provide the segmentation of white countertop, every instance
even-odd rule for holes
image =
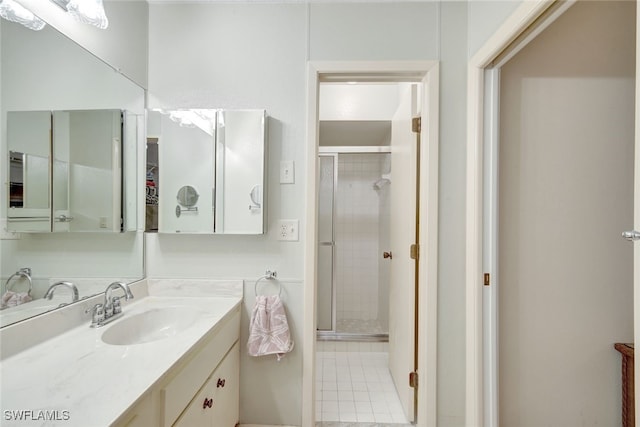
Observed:
[[[123,307],[123,317],[101,328],[89,328],[89,322],[5,359],[0,363],[0,426],[63,426],[100,427],[110,425],[133,404],[210,331],[229,313],[240,304],[242,297],[227,296],[221,297],[212,296],[202,297],[148,296]],[[175,336],[148,343],[131,345],[110,345],[103,342],[100,337],[110,327],[137,313],[156,308],[185,305],[203,312],[196,322]],[[58,421],[37,420],[13,421],[14,411],[32,411],[28,418],[37,418],[43,415],[42,411],[49,411]]]

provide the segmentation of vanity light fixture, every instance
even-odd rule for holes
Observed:
[[[40,19],[27,9],[13,0],[0,0],[0,16],[5,19],[14,22],[19,23],[28,28],[35,31],[41,30],[46,26],[45,22]]]
[[[106,29],[109,23],[104,8],[102,0],[50,0],[54,3],[72,15],[77,21],[95,26],[101,29]]]

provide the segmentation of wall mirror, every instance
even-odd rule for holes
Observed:
[[[9,201],[6,215],[8,232],[120,232],[127,229],[135,229],[135,217],[125,218],[124,209],[133,203],[126,203],[126,199],[136,197],[131,192],[127,192],[122,177],[135,176],[135,162],[125,158],[122,148],[129,141],[125,141],[125,127],[136,126],[136,121],[126,120],[127,112],[120,110],[69,110],[47,112],[7,111],[7,135],[9,174]],[[134,170],[122,174],[124,164]]]
[[[2,184],[0,193],[0,326],[5,326],[72,302],[73,292],[65,287],[56,287],[51,300],[43,298],[50,286],[57,281],[70,281],[77,287],[80,299],[100,293],[114,280],[133,281],[144,277],[143,262],[142,199],[139,193],[144,176],[144,90],[48,25],[42,31],[32,31],[12,22],[0,19],[0,151]],[[11,221],[12,216],[33,217],[28,220]],[[13,227],[17,225],[31,227],[30,233]],[[8,291],[24,296],[10,299]]]
[[[157,224],[158,231],[163,233],[226,234],[263,234],[265,227],[265,197],[264,193],[266,148],[266,110],[238,110],[188,109],[184,110],[149,110],[147,117],[148,152],[147,161],[147,194],[158,195],[147,199],[147,230],[153,230],[148,224]],[[186,204],[184,198],[188,192],[199,195]]]

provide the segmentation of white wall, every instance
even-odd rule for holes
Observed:
[[[468,57],[471,58],[484,44],[499,27],[521,4],[524,0],[509,0],[495,1],[469,0],[468,5]]]
[[[129,0],[125,1],[109,0],[104,0],[104,8],[109,21],[109,27],[103,30],[76,21],[59,7],[50,1],[36,0],[16,0],[47,22],[52,27],[61,32],[84,48],[139,85],[146,88],[147,84],[148,6],[147,2],[143,0]]]
[[[633,342],[633,254],[629,244],[620,238],[620,232],[629,228],[633,221],[635,42],[635,2],[578,2],[505,66],[501,73],[500,208],[499,253],[499,329],[500,419],[502,425],[532,426],[549,425],[621,425],[620,355],[613,347],[614,342]]]
[[[308,58],[314,60],[407,60],[430,59],[439,58],[438,36],[439,25],[438,12],[439,6],[438,2],[370,3],[318,3],[309,5],[309,47]]]
[[[465,401],[464,395],[465,385],[464,375],[465,347],[465,296],[464,283],[465,277],[464,264],[465,242],[465,209],[466,147],[466,78],[467,56],[466,52],[467,38],[467,4],[463,2],[443,2],[441,6],[440,61],[440,168],[439,187],[438,300],[437,395],[438,427],[464,425]]]

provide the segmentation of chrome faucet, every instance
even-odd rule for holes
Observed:
[[[92,320],[91,327],[98,328],[122,316],[122,310],[120,300],[123,297],[112,297],[112,291],[118,288],[123,289],[125,301],[134,298],[128,285],[122,282],[117,282],[117,281],[108,285],[105,291],[105,296],[104,303],[100,303],[85,311],[87,313],[92,312]]]
[[[79,297],[79,293],[76,285],[70,282],[65,281],[61,281],[53,284],[49,287],[43,298],[51,300],[53,298],[54,292],[56,288],[61,286],[68,287],[72,292],[72,302],[78,301]]]

